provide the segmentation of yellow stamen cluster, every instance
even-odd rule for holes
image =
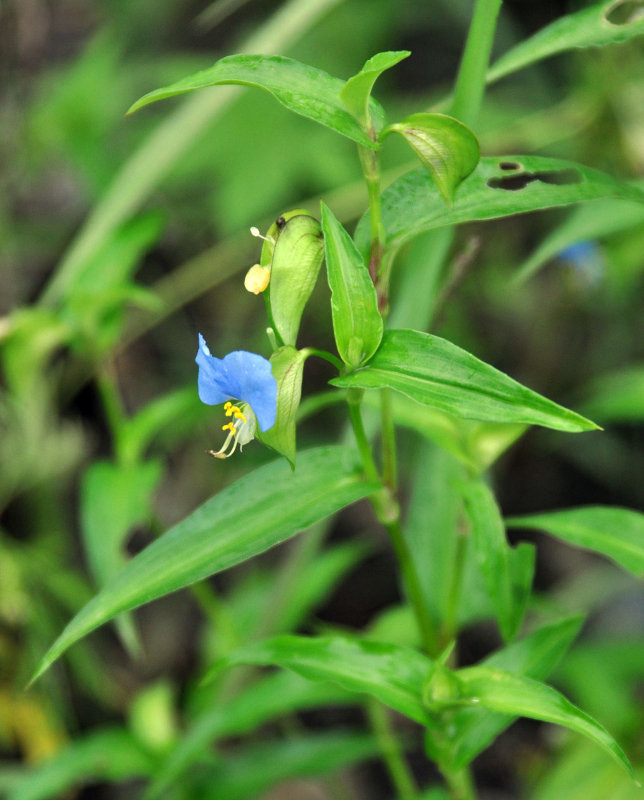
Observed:
[[[228,417],[234,417],[235,420],[241,419],[243,423],[247,423],[246,417],[238,406],[234,405],[229,401],[227,401],[224,406],[225,414]],[[228,429],[234,432],[235,428],[234,424],[232,421],[222,427],[223,431]]]

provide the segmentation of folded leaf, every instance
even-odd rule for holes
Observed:
[[[119,613],[139,606],[246,560],[272,547],[347,505],[374,492],[377,486],[363,482],[354,451],[341,447],[332,446],[316,448],[303,453],[295,473],[282,459],[263,466],[223,490],[167,532],[138,555],[75,616],[42,659],[32,680],[36,679],[72,644]]]
[[[382,72],[392,67],[410,55],[410,51],[387,51],[375,55],[366,61],[360,72],[348,79],[340,91],[340,97],[345,108],[352,114],[366,132],[373,124],[370,113],[369,102],[374,83]]]
[[[380,348],[368,364],[347,375],[331,380],[332,384],[343,387],[372,388],[392,388],[418,402],[467,419],[497,422],[535,424],[569,432],[578,432],[598,428],[594,423],[536,393],[457,346],[437,336],[409,330],[385,331]]]
[[[347,232],[326,205],[322,203],[322,224],[329,285],[332,293],[331,301],[334,335],[338,351],[343,361],[352,368],[370,359],[382,341],[383,321],[379,312],[376,291],[368,269],[361,255]]]

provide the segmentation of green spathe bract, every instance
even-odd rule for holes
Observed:
[[[480,148],[477,138],[467,126],[450,116],[436,113],[416,113],[388,127],[384,133],[395,132],[403,136],[429,172],[446,203],[451,204],[454,192],[458,186],[475,168],[480,158]]]
[[[275,424],[265,433],[259,433],[258,437],[261,441],[286,457],[293,467],[295,465],[296,451],[296,416],[300,401],[304,362],[309,354],[307,350],[298,351],[294,347],[284,346],[276,351],[270,358],[273,374],[277,382],[277,412]]]
[[[348,375],[334,379],[330,383],[343,387],[395,389],[413,400],[468,419],[502,422],[534,424],[569,432],[579,432],[598,428],[594,423],[540,395],[445,339],[418,331],[396,330],[385,332],[380,348],[369,363]]]
[[[213,66],[185,78],[169,86],[150,92],[133,104],[128,113],[133,112],[153,102],[189,92],[217,85],[240,84],[261,88],[269,92],[289,110],[328,127],[363,146],[376,149],[377,144],[365,134],[356,120],[345,108],[340,98],[343,81],[319,69],[282,56],[250,55],[230,55],[216,62]],[[370,100],[370,112],[373,118],[382,122],[384,114],[377,102]]]
[[[34,680],[73,643],[121,612],[137,607],[248,559],[287,539],[319,520],[374,491],[378,485],[365,483],[358,470],[354,452],[344,447],[330,446],[313,449],[301,454],[297,471],[293,473],[287,463],[281,459],[261,467],[220,492],[140,553],[75,616],[41,661],[34,676]]]
[[[324,256],[324,250],[320,224],[315,218],[306,212],[284,215],[285,223],[281,227],[275,224],[276,238],[272,251],[269,291],[271,314],[278,334],[283,344],[295,346],[300,324],[301,316],[315,286]],[[271,247],[267,242],[266,246],[270,251]]]

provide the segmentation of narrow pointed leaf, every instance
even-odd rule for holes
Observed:
[[[319,69],[282,56],[250,55],[231,55],[217,61],[212,67],[196,73],[168,86],[149,92],[133,104],[127,113],[131,113],[151,103],[204,88],[220,85],[238,84],[256,87],[267,91],[289,110],[328,127],[362,145],[371,148],[379,146],[365,134],[356,120],[345,108],[339,96],[345,82]],[[383,114],[381,107],[371,99],[370,114],[382,124]]]
[[[475,554],[489,595],[492,601],[503,638],[507,641],[516,634],[521,624],[531,586],[530,564],[526,563],[526,574],[528,581],[517,581],[517,565],[523,578],[523,561],[517,563],[521,550],[511,548],[507,540],[502,517],[494,496],[488,487],[480,480],[459,484],[459,491],[464,499],[466,511],[469,518]]]
[[[477,138],[469,128],[458,120],[447,115],[436,113],[417,113],[409,116],[405,119],[388,127],[385,132],[398,132],[406,140],[429,172],[446,203],[451,204],[454,192],[458,186],[475,168],[480,158],[480,148]]]
[[[296,417],[301,397],[301,389],[304,363],[309,353],[305,350],[298,351],[294,347],[286,346],[277,350],[271,357],[272,372],[277,382],[277,412],[275,424],[264,433],[259,432],[258,437],[262,442],[286,457],[293,467],[295,463],[296,451]]]
[[[287,539],[321,519],[374,491],[376,486],[363,482],[354,451],[341,447],[319,447],[303,453],[295,474],[282,459],[263,466],[226,488],[171,529],[137,556],[95,597],[72,620],[38,665],[34,679],[44,671],[72,644],[119,613],[139,606],[246,560]]]
[[[415,401],[464,418],[498,422],[535,424],[569,432],[578,432],[598,428],[595,424],[574,412],[562,407],[531,390],[462,349],[442,338],[416,331],[398,330],[385,332],[380,348],[369,363],[348,375],[331,380],[332,384],[343,387],[395,389]]]
[[[538,680],[547,678],[560,661],[578,634],[584,621],[584,616],[576,615],[545,625],[527,636],[490,655],[482,662],[482,666],[499,669]],[[450,716],[451,729],[455,732],[450,750],[455,766],[460,768],[468,764],[514,721],[515,715],[500,714],[480,707],[462,707],[453,711]]]
[[[459,677],[460,702],[473,702],[481,707],[497,712],[536,719],[560,725],[582,734],[593,741],[601,747],[632,776],[633,772],[628,758],[613,737],[595,720],[568,700],[565,696],[544,683],[499,669],[481,666],[461,669],[455,674]]]
[[[451,207],[447,207],[430,176],[422,169],[410,171],[392,183],[382,195],[382,219],[387,235],[388,247],[394,250],[424,231],[472,221],[497,218],[608,197],[644,202],[644,190],[628,182],[621,182],[601,172],[570,161],[536,156],[506,156],[502,157],[483,157],[474,171],[456,189]],[[356,232],[356,241],[363,254],[369,251],[369,221],[366,215],[361,221]]]
[[[492,82],[553,55],[576,48],[596,47],[625,42],[630,39],[644,34],[644,18],[641,13],[641,3],[637,0],[606,0],[572,14],[561,17],[529,38],[524,40],[498,59],[491,67],[487,75],[488,82]]]
[[[386,643],[337,637],[280,636],[239,649],[217,663],[209,675],[216,674],[223,669],[240,664],[272,665],[287,668],[310,680],[335,682],[349,691],[369,694],[390,707],[422,724],[428,720],[428,713],[422,702],[422,687],[434,663],[418,651]]]
[[[355,118],[364,129],[368,130],[373,124],[370,113],[369,103],[373,86],[378,77],[385,71],[409,56],[411,51],[387,51],[375,55],[366,61],[360,72],[348,79],[340,91],[340,97],[344,106]]]
[[[630,509],[604,506],[588,506],[573,509],[514,517],[505,521],[507,525],[514,528],[538,528],[571,544],[598,552],[606,556],[637,576],[644,576],[644,514]]]
[[[225,736],[238,736],[255,730],[261,725],[275,718],[285,714],[331,704],[346,703],[349,695],[335,686],[308,681],[290,672],[277,672],[262,679],[221,704],[205,708],[188,728],[180,741],[156,771],[152,783],[144,796],[145,800],[154,800],[163,796],[169,786],[207,754],[214,741]]]
[[[376,290],[364,260],[349,235],[326,205],[322,203],[322,224],[329,285],[332,293],[332,313],[334,334],[337,348],[342,359],[349,367],[355,367],[366,361],[374,354],[380,343],[383,331],[383,321],[378,309]]]

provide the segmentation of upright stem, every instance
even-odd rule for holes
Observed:
[[[396,790],[397,797],[401,800],[412,800],[418,796],[418,790],[413,777],[405,760],[397,739],[391,729],[387,710],[379,702],[370,698],[367,702],[367,710],[371,726],[377,738],[382,755]]]
[[[400,524],[400,508],[390,487],[384,486],[369,497],[376,516],[387,530],[397,559],[401,569],[403,583],[411,606],[414,612],[425,649],[431,655],[438,653],[438,638],[433,622],[426,608],[418,574]],[[364,428],[360,407],[364,390],[349,389],[347,395],[351,421],[366,477],[369,481],[381,481]]]
[[[385,388],[380,390],[381,415],[382,459],[383,482],[392,492],[396,492],[397,488],[397,466],[395,432],[395,427],[392,414],[391,393],[389,389]]]
[[[459,69],[450,113],[466,124],[472,126],[476,125],[485,89],[485,78],[490,56],[498,14],[503,0],[476,0],[473,16]]]

